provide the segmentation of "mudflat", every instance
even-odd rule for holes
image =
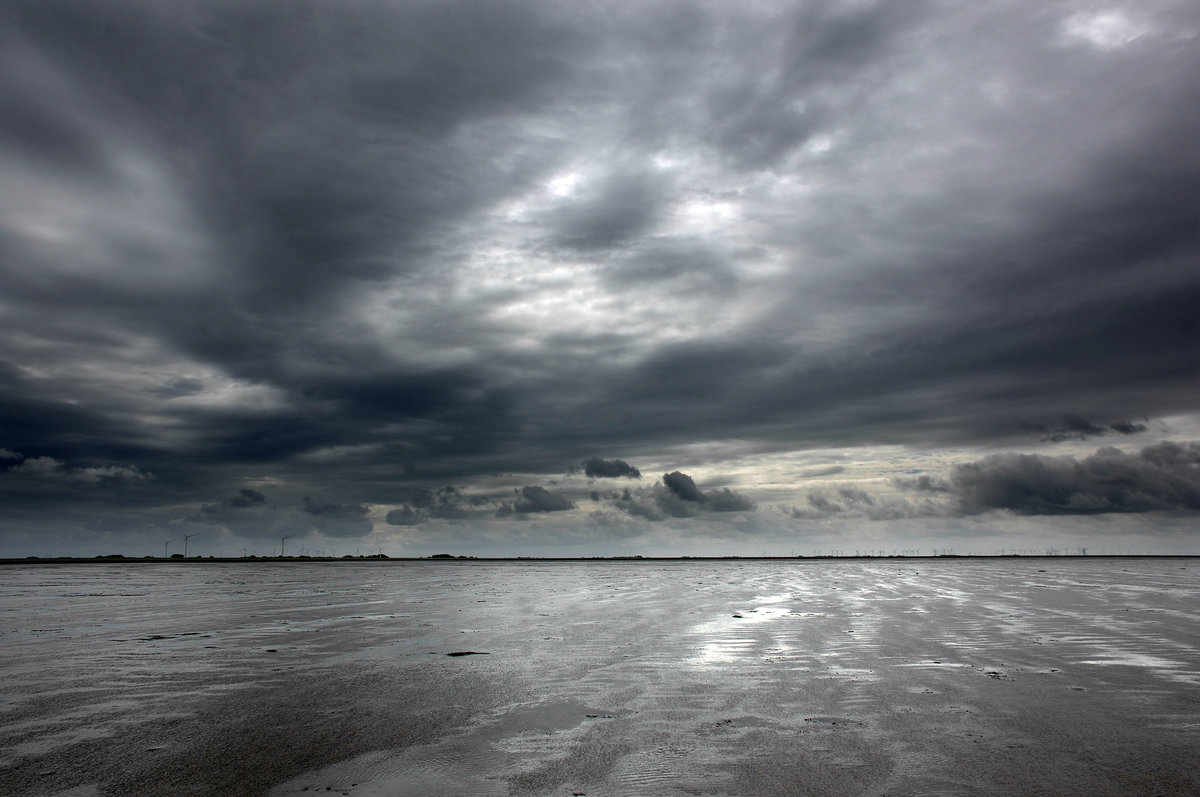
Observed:
[[[5,567],[0,582],[0,792],[11,795],[309,794],[380,795],[1103,795],[1200,794],[1200,559],[1023,558],[974,560],[223,563]]]

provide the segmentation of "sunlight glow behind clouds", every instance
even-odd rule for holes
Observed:
[[[1069,37],[1083,40],[1102,49],[1115,49],[1129,45],[1156,32],[1152,26],[1129,15],[1122,9],[1092,12],[1081,12],[1071,16],[1063,24],[1064,33]]]

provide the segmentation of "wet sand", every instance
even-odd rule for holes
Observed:
[[[18,795],[341,793],[347,795],[1101,795],[1200,794],[1200,560],[1046,559],[846,561],[262,563],[253,564],[5,567],[0,585],[3,692],[0,702],[0,793]]]

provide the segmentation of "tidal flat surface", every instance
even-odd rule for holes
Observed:
[[[9,566],[0,570],[0,793],[8,795],[340,794],[357,795],[1195,795],[1200,788],[1200,559],[976,559],[972,560],[222,563]]]

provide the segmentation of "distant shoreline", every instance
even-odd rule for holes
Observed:
[[[138,557],[118,555],[87,557],[46,557],[0,558],[0,565],[125,564],[172,564],[195,565],[199,564],[326,563],[407,563],[420,562],[443,563],[500,562],[515,563],[566,562],[595,563],[666,562],[791,561],[875,561],[1018,560],[1183,559],[1198,559],[1200,554],[956,554],[899,555],[711,556],[678,556],[502,557],[439,555],[420,557],[356,556],[330,557],[303,556],[191,557]]]

